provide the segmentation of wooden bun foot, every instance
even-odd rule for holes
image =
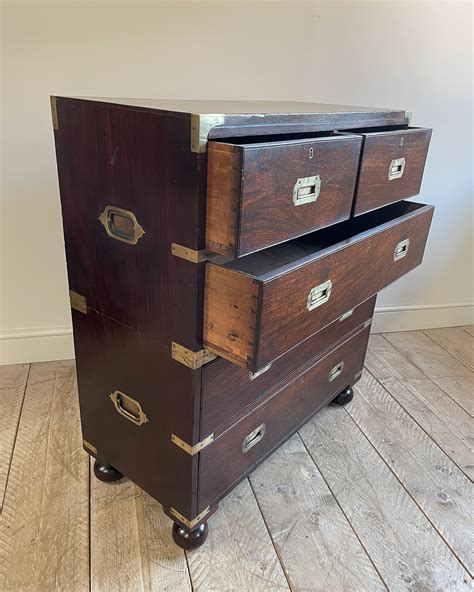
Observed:
[[[174,542],[180,547],[185,550],[191,550],[200,547],[206,540],[208,536],[208,527],[207,522],[204,522],[191,532],[186,531],[182,526],[176,523],[173,523],[172,534]]]
[[[110,464],[101,462],[96,460],[94,464],[94,473],[96,477],[100,480],[104,482],[112,482],[117,481],[123,478],[123,474],[121,473]]]
[[[353,400],[354,392],[353,394],[353,390],[351,387],[347,387],[332,400],[333,405],[334,404],[343,406],[349,403]]]

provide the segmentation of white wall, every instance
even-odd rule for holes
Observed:
[[[470,133],[472,122],[471,85],[471,2],[242,2],[109,2],[2,1],[2,95],[1,292],[0,343],[3,363],[63,358],[73,356],[60,211],[48,98],[49,94],[138,97],[299,100],[400,108],[415,111],[413,124],[435,128],[420,199],[437,206],[423,266],[381,294],[375,328],[397,329],[472,323],[472,185],[470,175],[472,152]]]

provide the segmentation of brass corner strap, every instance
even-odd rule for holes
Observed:
[[[172,349],[171,354],[173,359],[192,369],[196,369],[213,360],[218,356],[214,353],[204,349],[197,351],[193,351],[175,342],[172,342]]]
[[[174,434],[171,435],[171,441],[176,445],[192,456],[196,454],[206,447],[214,441],[214,432],[201,441],[192,446],[190,445]]]
[[[57,104],[57,100],[55,96],[50,96],[50,100],[51,112],[53,128],[54,130],[58,130],[59,128],[58,121]]]
[[[175,256],[197,264],[203,262],[207,260],[207,252],[205,249],[197,251],[187,247],[185,247],[176,243],[171,243],[171,253]]]
[[[83,314],[87,314],[87,304],[85,296],[82,295],[74,291],[70,290],[69,293],[70,302],[71,308],[80,312]]]
[[[212,127],[223,124],[225,120],[225,116],[222,114],[191,114],[191,151],[195,153],[205,153],[207,150],[207,141],[209,132]]]
[[[170,513],[181,522],[186,526],[191,529],[201,521],[210,511],[210,506],[209,506],[193,519],[191,521],[185,517],[174,508],[172,506],[170,509]]]
[[[97,448],[86,440],[84,438],[83,440],[83,445],[87,450],[96,455],[97,455]]]

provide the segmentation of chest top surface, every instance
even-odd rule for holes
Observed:
[[[167,116],[190,118],[194,139],[193,151],[204,152],[206,139],[227,138],[258,135],[305,133],[311,132],[352,129],[356,128],[406,125],[408,120],[406,111],[398,109],[376,108],[305,102],[267,101],[192,100],[139,98],[85,97],[56,97],[61,100],[65,99],[107,104],[124,109],[152,111]]]

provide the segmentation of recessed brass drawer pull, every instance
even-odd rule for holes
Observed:
[[[331,293],[332,287],[332,280],[327,280],[327,281],[319,285],[312,288],[307,298],[307,310],[311,311],[328,301]]]
[[[254,446],[261,441],[265,434],[265,422],[248,434],[245,438],[242,445],[242,453],[246,453]]]
[[[403,174],[405,169],[406,162],[405,157],[392,160],[389,167],[388,175],[388,179],[391,180],[400,178]]]
[[[293,191],[293,202],[295,206],[297,206],[308,203],[315,202],[320,194],[321,184],[320,175],[316,175],[311,177],[299,178],[295,183]]]
[[[109,236],[114,239],[134,245],[145,233],[134,214],[131,212],[115,206],[107,205],[102,213],[100,214],[99,219]]]
[[[344,314],[339,317],[339,321],[341,321],[341,322],[353,315],[355,309],[353,308],[344,313]]]
[[[337,365],[333,367],[329,374],[328,380],[331,382],[341,375],[342,372],[344,367],[344,361],[340,361]]]
[[[406,255],[408,251],[410,241],[409,239],[405,239],[397,244],[394,251],[394,261],[396,261],[406,256]]]
[[[138,401],[120,391],[117,390],[112,393],[109,396],[118,412],[124,417],[133,423],[139,426],[149,421],[140,404]]]

